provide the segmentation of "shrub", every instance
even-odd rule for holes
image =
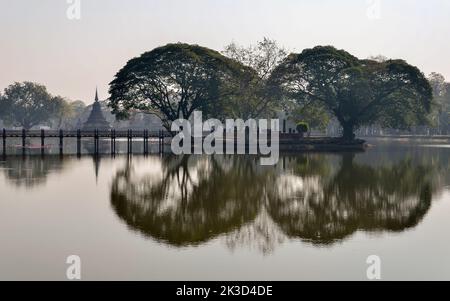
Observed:
[[[298,122],[296,128],[296,129],[299,133],[304,134],[308,132],[309,128],[308,124],[304,122]]]

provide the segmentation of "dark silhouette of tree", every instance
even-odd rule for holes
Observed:
[[[255,219],[258,208],[258,201],[263,198],[262,182],[264,178],[255,174],[253,161],[241,160],[234,156],[222,157],[223,160],[205,157],[186,156],[176,157],[169,156],[163,160],[163,171],[161,177],[150,175],[136,177],[132,162],[123,170],[119,171],[113,181],[111,193],[111,204],[116,212],[130,227],[154,238],[176,246],[196,245],[207,241],[221,234],[228,233]]]
[[[33,127],[44,123],[49,124],[51,118],[58,115],[63,108],[64,100],[60,97],[55,97],[48,93],[46,87],[37,83],[27,82],[15,83],[7,87],[4,91],[4,95],[0,99],[0,116],[5,122],[5,123],[13,126],[22,127],[27,130]]]
[[[329,112],[335,116],[343,128],[343,138],[350,140],[354,139],[354,132],[358,127],[375,123],[388,127],[403,128],[415,124],[427,122],[427,115],[430,111],[432,99],[432,90],[427,80],[418,68],[412,66],[401,60],[389,60],[383,61],[367,60],[360,60],[347,52],[330,46],[319,46],[312,49],[306,49],[300,54],[291,54],[276,68],[272,74],[270,82],[271,88],[274,93],[293,99],[304,105],[310,103],[317,102],[324,106]]]
[[[206,115],[212,113],[217,114],[217,105],[220,98],[231,93],[236,93],[231,89],[223,89],[223,83],[240,82],[245,74],[250,74],[251,70],[213,50],[195,45],[179,44],[170,44],[155,49],[129,61],[116,75],[114,80],[110,84],[110,95],[109,105],[117,117],[127,117],[132,110],[154,114],[160,117],[165,127],[170,130],[171,122],[179,118],[188,119],[195,110],[200,110]]]
[[[313,154],[288,156],[275,168],[262,168],[252,157],[228,156],[201,156],[167,157],[155,160],[154,172],[142,173],[132,161],[115,175],[111,189],[111,205],[118,216],[131,228],[157,240],[178,247],[201,244],[222,235],[228,247],[235,248],[241,245],[255,247],[264,253],[272,252],[277,245],[288,239],[299,239],[319,246],[332,244],[343,240],[359,230],[369,232],[402,231],[416,226],[429,211],[433,194],[441,189],[445,180],[441,178],[441,156],[427,162],[418,162],[402,158],[396,162],[375,166],[355,162],[354,154],[327,156]]]
[[[428,165],[415,165],[409,160],[404,160],[391,166],[374,167],[354,163],[354,154],[344,154],[342,158],[341,168],[334,174],[322,174],[318,177],[311,176],[301,177],[302,185],[296,188],[290,185],[296,181],[295,177],[279,182],[269,194],[269,213],[274,220],[288,237],[297,237],[317,245],[326,245],[334,243],[345,238],[359,230],[372,232],[391,231],[401,231],[416,226],[423,218],[430,208],[433,193],[439,188],[435,183],[433,167]]]

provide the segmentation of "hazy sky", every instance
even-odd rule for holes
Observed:
[[[297,52],[318,45],[332,45],[344,49],[361,58],[379,54],[392,58],[402,58],[422,69],[427,74],[435,70],[450,80],[450,1],[446,0],[309,0],[101,0],[81,0],[81,20],[69,20],[66,12],[70,4],[65,0],[0,0],[0,90],[15,81],[35,81],[46,85],[51,93],[82,100],[88,103],[93,101],[95,86],[98,85],[101,98],[107,98],[108,84],[116,73],[129,59],[153,48],[171,42],[184,42],[198,44],[219,50],[232,41],[245,45],[261,39],[265,36],[276,40],[290,50]]]

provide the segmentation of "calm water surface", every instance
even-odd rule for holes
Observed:
[[[82,262],[82,279],[88,280],[366,280],[366,258],[373,254],[380,256],[384,280],[432,279],[450,279],[450,151],[449,142],[373,140],[374,147],[363,153],[325,154],[284,154],[276,167],[261,167],[257,158],[249,156],[132,156],[101,157],[98,161],[88,155],[81,158],[52,156],[8,157],[0,163],[0,280],[64,280],[66,276],[66,257],[73,254],[80,255]]]

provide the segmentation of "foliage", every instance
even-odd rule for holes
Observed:
[[[383,62],[385,62],[389,59],[386,56],[382,55],[374,55],[376,56],[372,56],[368,57],[368,59],[374,61],[382,63]]]
[[[46,87],[36,83],[29,82],[17,83],[17,82],[7,87],[4,91],[4,95],[0,100],[0,105],[1,117],[6,124],[18,127],[23,127],[25,130],[41,124],[47,124],[52,117],[58,114],[62,109],[62,101],[60,97],[55,97],[48,93]]]
[[[298,132],[303,134],[308,132],[309,131],[309,127],[307,123],[305,122],[298,122],[296,126],[296,129]]]
[[[71,101],[64,98],[57,96],[59,97],[55,97],[56,103],[55,105],[59,106],[59,110],[57,110],[55,116],[51,119],[53,127],[58,129],[63,128],[69,128],[75,126],[75,125],[82,114],[83,114],[86,107],[85,103],[79,100],[77,101]]]
[[[82,114],[86,107],[86,105],[83,101],[79,100],[77,100],[69,103],[71,108],[72,112],[74,112],[75,117],[76,116],[80,114]]]
[[[274,69],[286,58],[287,54],[286,50],[278,45],[276,41],[265,38],[261,41],[258,41],[256,45],[251,45],[247,47],[240,46],[233,42],[226,46],[223,54],[232,59],[241,63],[246,66],[253,68],[261,79],[267,80]]]
[[[222,99],[223,103],[222,109],[225,116],[235,118],[244,118],[244,119],[273,116],[276,110],[281,107],[280,101],[267,91],[266,84],[272,72],[287,55],[286,50],[278,45],[276,41],[265,38],[261,41],[258,41],[256,45],[251,45],[247,47],[240,46],[233,42],[226,46],[223,52],[224,55],[254,70],[253,79],[249,81],[240,82],[238,86],[230,87],[240,92]]]
[[[171,122],[181,117],[188,119],[195,110],[201,110],[206,117],[217,113],[219,100],[229,94],[234,94],[233,90],[223,88],[225,82],[232,83],[238,83],[250,73],[251,70],[213,50],[195,45],[177,43],[164,46],[145,53],[139,57],[131,59],[116,75],[114,80],[110,84],[110,94],[109,105],[117,117],[127,117],[133,111],[140,111],[158,115],[166,128],[170,129]]]
[[[437,134],[442,134],[448,132],[450,129],[449,124],[450,118],[450,83],[446,83],[444,76],[438,73],[433,73],[429,74],[428,81],[429,81],[433,91],[433,108],[432,112],[431,117],[433,124],[437,129]]]
[[[350,140],[354,138],[354,130],[363,125],[368,125],[376,122],[384,126],[402,128],[428,121],[426,117],[431,108],[432,94],[431,87],[423,74],[419,69],[408,64],[402,60],[388,60],[381,62],[370,60],[360,60],[344,50],[338,50],[331,46],[319,46],[312,49],[306,49],[300,54],[291,54],[273,71],[270,81],[271,88],[273,92],[295,100],[302,105],[318,102],[337,118],[343,128],[343,137]]]
[[[328,125],[330,121],[330,115],[326,109],[320,102],[314,102],[309,104],[305,105],[295,103],[291,104],[290,108],[288,110],[290,118],[297,121],[303,121],[307,123],[311,129],[325,130]]]

